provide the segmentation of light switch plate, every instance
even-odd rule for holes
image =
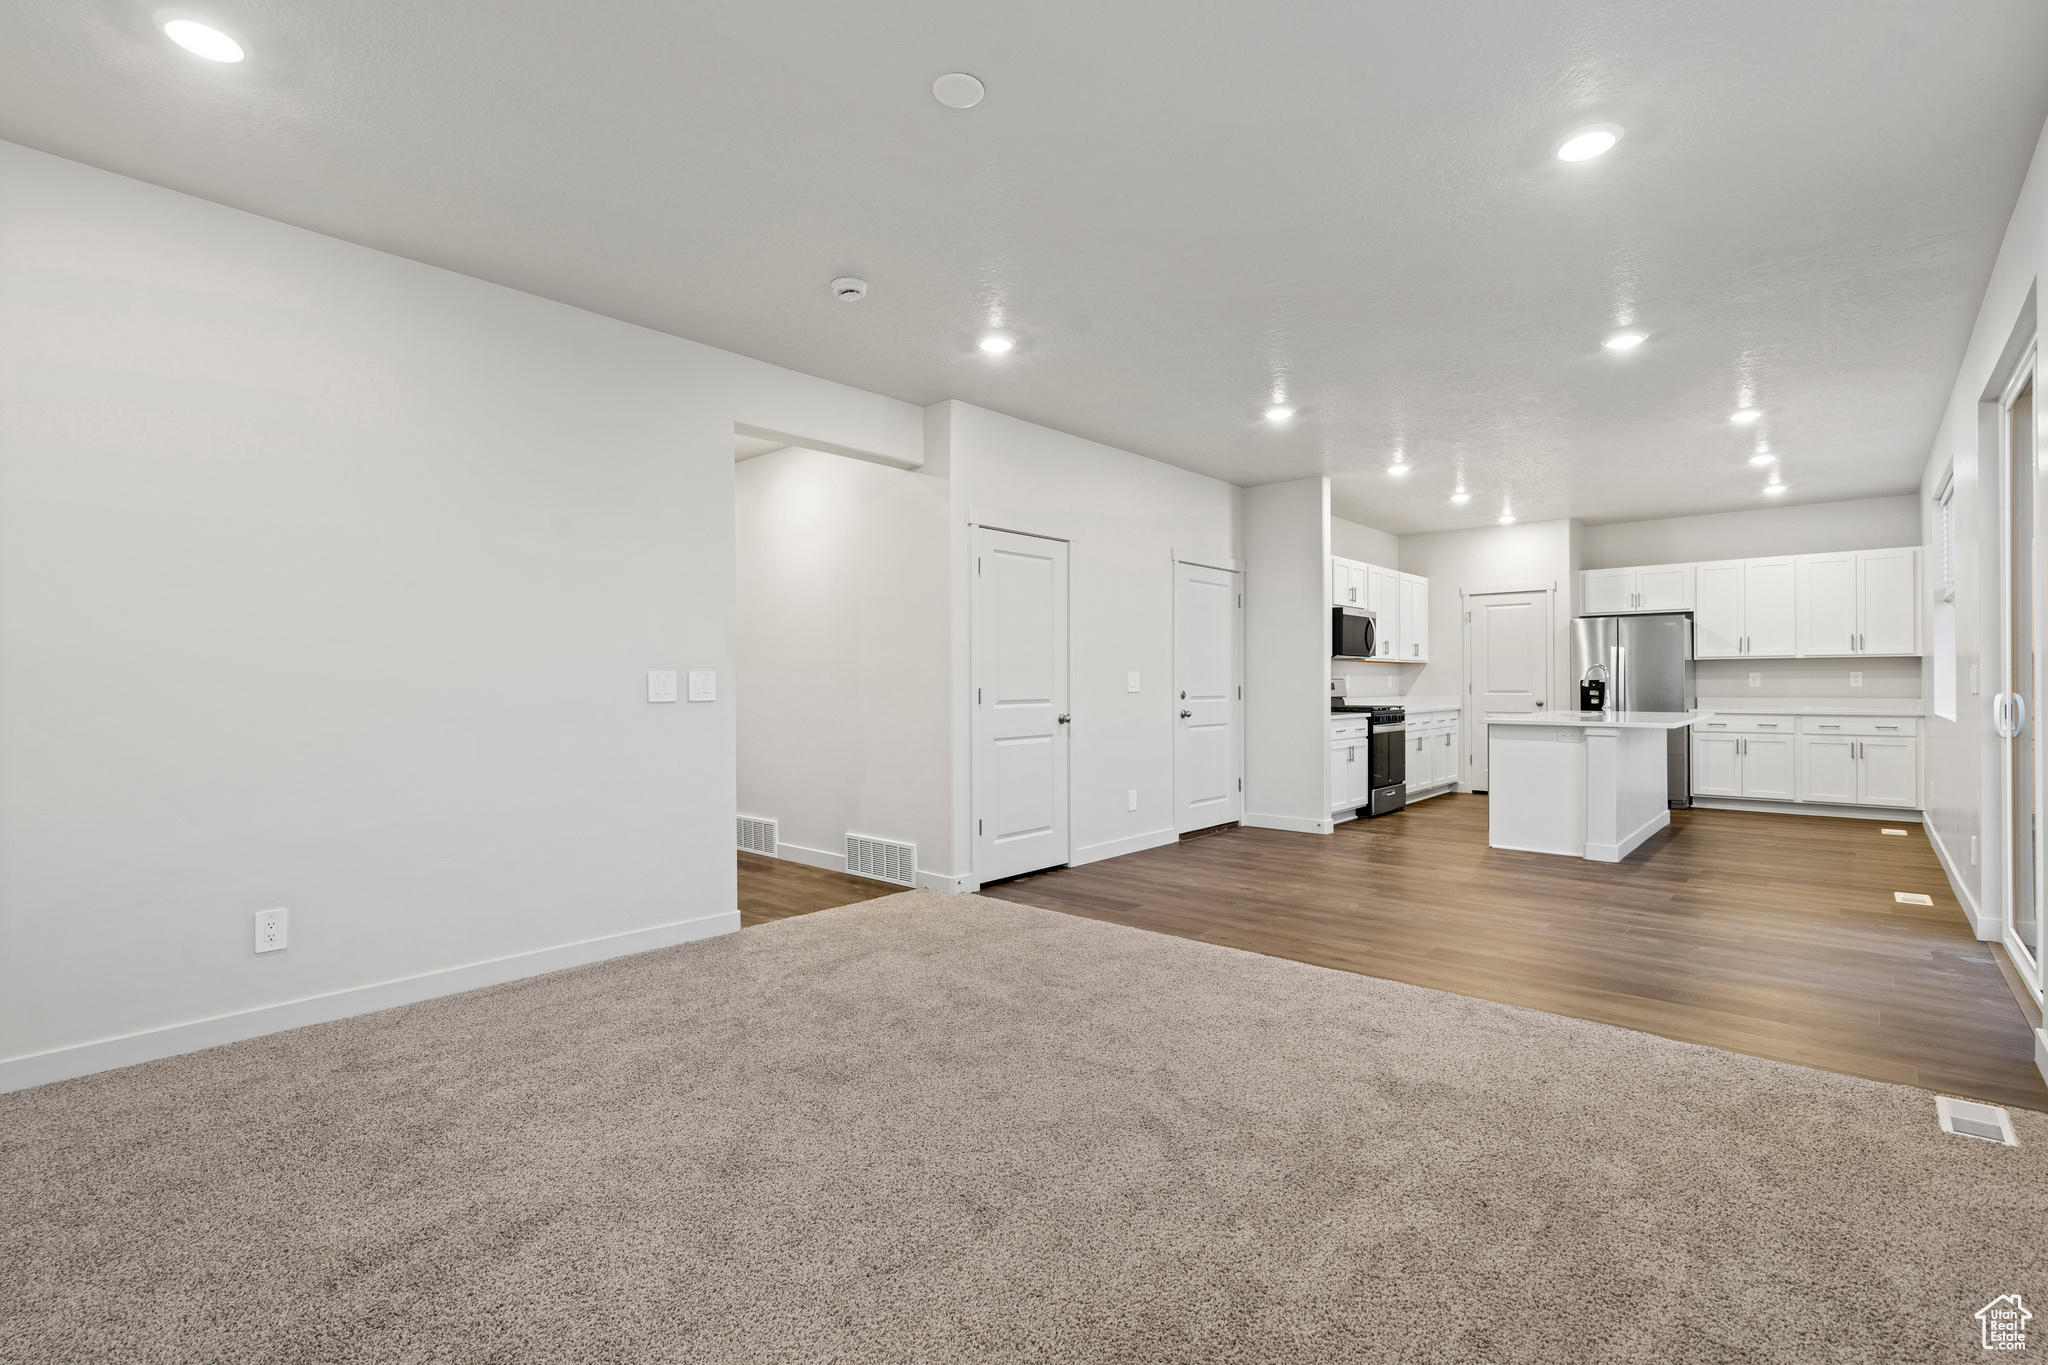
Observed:
[[[649,671],[647,675],[647,699],[649,703],[674,703],[677,699],[677,673],[673,671]]]
[[[1127,673],[1127,692],[1136,693],[1140,691],[1140,674],[1136,671]]]
[[[715,671],[691,671],[688,676],[688,701],[693,702],[709,702],[715,700]]]

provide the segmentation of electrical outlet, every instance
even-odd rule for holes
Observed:
[[[1137,694],[1140,690],[1140,674],[1136,671],[1132,671],[1127,674],[1127,692]]]
[[[1128,791],[1128,810],[1135,812],[1138,808],[1138,792],[1135,788]]]
[[[1761,686],[1762,676],[1761,672],[1751,672],[1748,676],[1748,685],[1752,687],[1757,687]]]
[[[282,908],[255,913],[254,918],[254,951],[258,954],[282,950],[287,947],[287,911]]]
[[[1849,686],[1859,688],[1863,686],[1863,673],[1860,671],[1851,671],[1849,674]]]

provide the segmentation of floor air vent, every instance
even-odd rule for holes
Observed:
[[[915,885],[915,845],[885,841],[849,834],[846,838],[846,871],[851,874],[910,887]]]
[[[2018,1146],[2009,1114],[2004,1108],[1945,1097],[1937,1097],[1938,1120],[1943,1131],[2012,1146]]]
[[[743,816],[737,816],[737,849],[772,857],[777,856],[778,833],[777,821]]]

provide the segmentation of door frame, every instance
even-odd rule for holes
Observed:
[[[1473,631],[1471,599],[1475,597],[1506,594],[1543,593],[1546,598],[1545,662],[1544,673],[1554,692],[1558,684],[1557,614],[1556,610],[1558,585],[1555,579],[1465,586],[1459,589],[1462,669],[1465,691],[1461,699],[1461,737],[1466,745],[1484,744],[1486,732],[1475,698]],[[1470,780],[1476,765],[1477,749],[1468,749],[1465,762],[1461,765],[1459,782],[1453,790],[1460,788],[1469,793],[1480,791]]]
[[[975,834],[979,786],[975,779],[976,748],[974,723],[977,712],[973,699],[975,668],[976,608],[979,601],[980,579],[973,569],[975,532],[985,530],[1060,543],[1067,546],[1067,587],[1065,604],[1067,677],[1063,680],[1070,712],[1073,704],[1073,615],[1076,538],[975,520],[970,516],[966,541],[966,573],[969,586],[967,609],[965,699],[969,718],[966,768],[967,796],[967,838],[970,885],[977,890],[981,883],[980,840]],[[1052,866],[1071,866],[1074,852],[1073,839],[1075,724],[1065,726],[1067,742],[1065,860]]]
[[[2035,590],[2031,593],[2035,655],[2041,650],[2042,592],[2041,536],[2042,482],[2039,476],[2041,452],[2042,398],[2039,370],[2039,336],[2021,346],[2019,358],[2000,389],[1997,397],[1998,455],[1997,465],[1999,648],[1998,696],[2014,692],[2015,662],[2011,604],[2013,563],[2011,406],[2021,390],[2032,384],[2036,476],[2033,481],[2035,510]],[[2013,744],[1995,731],[1995,695],[1993,736],[1998,741],[1999,771],[1997,813],[2000,849],[1997,938],[2038,1004],[2043,998],[2043,970],[2033,948],[2021,948],[2016,929],[2015,841],[2013,837]],[[2048,831],[2041,823],[2044,763],[2048,761],[2040,742],[2039,715],[2028,714],[2025,724],[2036,728],[2034,741],[2036,810],[2035,878],[2037,887],[2044,872],[2040,834]]]
[[[1243,559],[1170,550],[1171,597],[1169,637],[1172,661],[1168,693],[1169,713],[1175,721],[1173,729],[1172,827],[1177,835],[1191,832],[1181,827],[1183,813],[1180,806],[1181,729],[1178,723],[1177,698],[1180,688],[1179,624],[1182,593],[1182,564],[1233,573],[1238,579],[1237,607],[1233,618],[1232,671],[1236,697],[1233,713],[1233,725],[1236,738],[1235,764],[1238,784],[1238,822],[1242,823],[1245,807],[1243,784],[1245,769],[1244,736],[1244,587],[1245,565]]]

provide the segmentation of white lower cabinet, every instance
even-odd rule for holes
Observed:
[[[1696,733],[1693,740],[1693,795],[1754,799],[1795,800],[1795,759],[1793,735]]]
[[[1795,736],[1789,735],[1747,735],[1742,737],[1742,775],[1740,796],[1751,799],[1795,800],[1796,789]]]
[[[1748,716],[1725,713],[1694,728],[1692,739],[1692,787],[1694,796],[1917,809],[1921,804],[1919,786],[1920,746],[1918,718],[1833,716]]]
[[[1409,801],[1441,794],[1453,787],[1458,779],[1461,764],[1459,750],[1459,716],[1457,712],[1410,713],[1406,761],[1407,767],[1405,783]]]

